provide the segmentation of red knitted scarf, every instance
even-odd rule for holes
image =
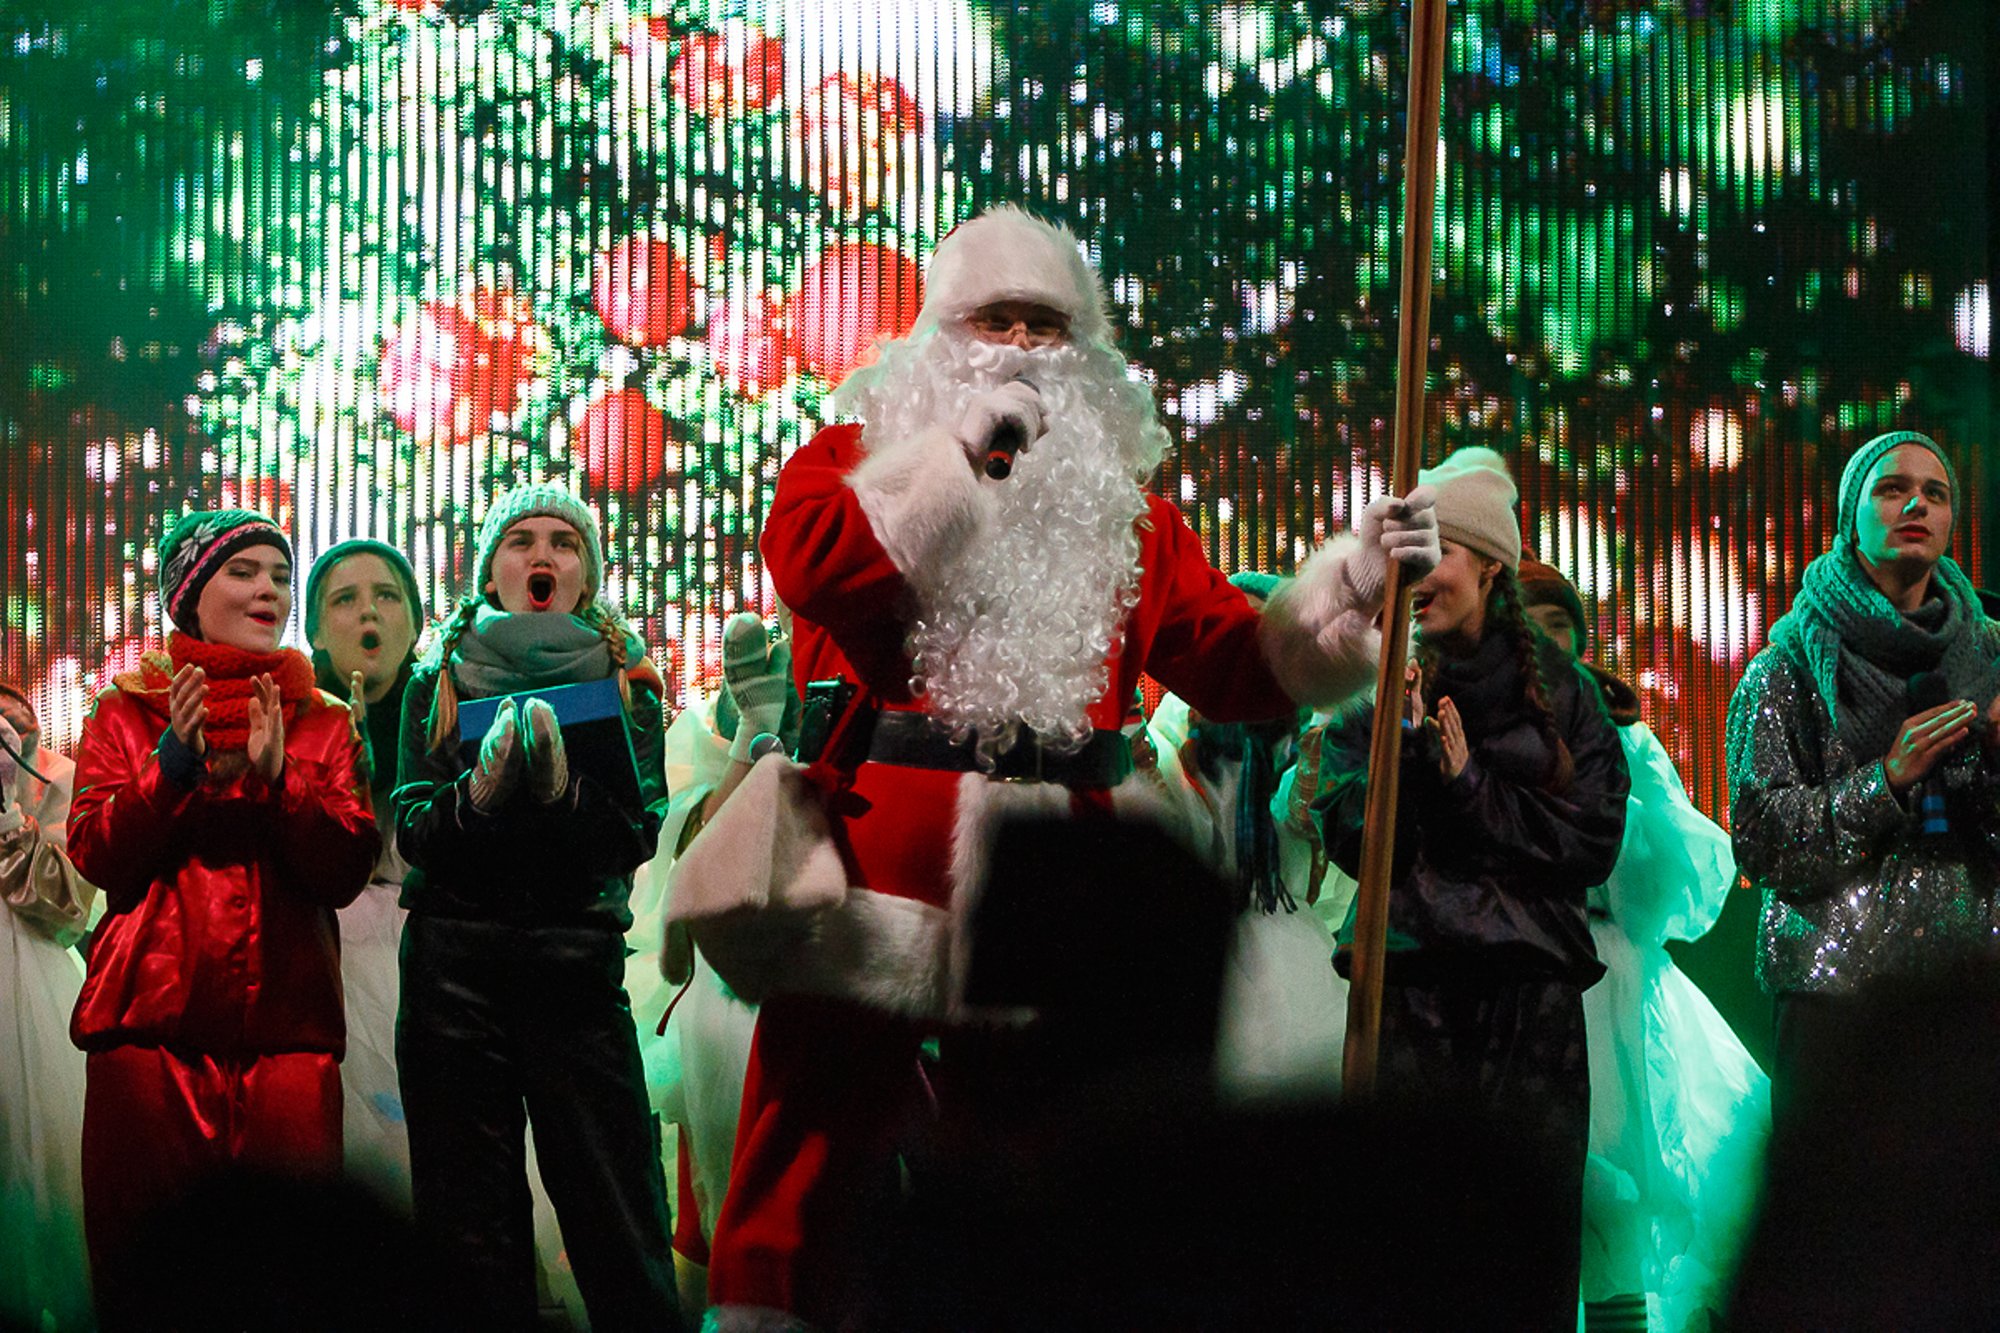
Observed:
[[[118,674],[113,683],[163,717],[169,716],[168,691],[174,673],[189,663],[204,669],[208,680],[207,717],[202,730],[209,746],[220,751],[245,750],[248,737],[248,705],[255,677],[268,672],[280,691],[286,723],[292,723],[303,709],[317,705],[318,698],[311,661],[295,649],[282,649],[270,654],[254,653],[227,645],[200,641],[176,630],[170,637],[167,653],[152,651],[142,655],[138,669]]]

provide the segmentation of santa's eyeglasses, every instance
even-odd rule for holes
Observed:
[[[1068,321],[1051,315],[1026,317],[987,311],[977,311],[965,317],[966,325],[983,339],[996,342],[1014,341],[1017,331],[1025,333],[1026,345],[1032,348],[1046,347],[1066,339],[1069,331]]]

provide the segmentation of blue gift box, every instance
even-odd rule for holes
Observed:
[[[513,699],[518,710],[531,699],[541,699],[552,708],[559,722],[572,775],[587,776],[605,787],[623,808],[636,813],[641,805],[636,761],[625,724],[625,710],[615,677],[540,688],[461,701],[458,710],[458,732],[468,767],[477,754],[478,745],[505,700]]]

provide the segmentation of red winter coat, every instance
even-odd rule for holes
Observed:
[[[316,691],[286,723],[285,766],[275,790],[254,770],[226,762],[191,791],[164,776],[155,748],[166,725],[162,713],[114,687],[97,699],[77,751],[77,790],[70,821],[70,854],[78,869],[105,894],[108,910],[92,945],[90,967],[72,1022],[71,1038],[86,1051],[136,1044],[231,1056],[302,1052],[344,1053],[345,1033],[335,910],[352,902],[367,883],[380,846],[346,708]]]

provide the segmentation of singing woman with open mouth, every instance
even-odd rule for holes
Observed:
[[[678,1329],[664,1183],[623,974],[632,872],[654,854],[665,804],[661,683],[632,627],[599,597],[604,567],[596,515],[569,490],[542,483],[497,497],[480,529],[471,594],[412,677],[403,699],[397,800],[399,849],[408,862],[397,1056],[409,1132],[416,1219],[448,1266],[451,1298],[477,1328],[527,1329],[535,1317],[533,1233],[524,1134],[532,1122],[537,1159],[594,1329]],[[611,680],[630,755],[621,774],[589,754],[541,692]],[[505,695],[481,732],[461,740],[460,706]]]
[[[348,1049],[343,1065],[345,1162],[350,1177],[406,1209],[410,1193],[407,1138],[394,1058],[394,1028],[398,999],[398,952],[405,914],[399,902],[405,867],[391,836],[401,700],[415,662],[423,605],[415,574],[403,553],[379,541],[357,537],[330,547],[316,558],[306,581],[304,627],[319,688],[349,703],[367,760],[371,803],[386,837],[368,884],[358,899],[339,914],[343,987],[348,1025]]]

